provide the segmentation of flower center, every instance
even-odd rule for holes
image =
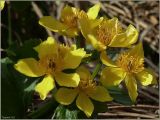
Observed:
[[[57,47],[59,48],[58,49],[56,54],[48,55],[47,55],[39,60],[39,64],[45,68],[46,68],[46,74],[54,74],[56,72],[62,71],[64,63],[64,58],[66,54],[70,49],[68,46],[61,45]]]
[[[52,74],[56,71],[58,66],[57,65],[57,60],[56,56],[52,57],[54,56],[49,55],[47,56],[46,56],[42,58],[39,60],[39,64],[45,68],[46,68],[46,73],[51,74]]]
[[[140,56],[134,55],[130,55],[130,54],[126,52],[127,53],[122,53],[118,58],[116,62],[117,62],[117,65],[123,69],[128,73],[136,73],[141,72],[144,68],[144,59],[139,57]]]
[[[70,27],[68,28],[78,28],[78,19],[80,18],[87,17],[87,15],[84,11],[80,10],[82,11],[77,10],[77,11],[74,12],[76,13],[71,13],[67,15],[61,17],[61,21],[68,26]]]
[[[103,21],[102,22],[98,27],[97,31],[96,31],[99,42],[100,42],[106,46],[108,46],[112,40],[115,35],[121,31],[121,28],[119,24],[118,25],[116,28],[114,24],[114,26],[109,23],[109,21],[105,20]]]
[[[78,89],[85,92],[86,93],[91,92],[95,89],[96,85],[96,82],[95,82],[90,78],[87,79],[83,80],[85,79],[81,79],[79,84]]]
[[[62,22],[71,28],[76,28],[77,26],[77,19],[78,19],[76,15],[72,14],[71,15],[67,15],[61,19]]]

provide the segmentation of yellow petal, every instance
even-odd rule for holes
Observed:
[[[66,29],[66,26],[58,21],[58,20],[55,19],[51,16],[46,16],[42,17],[39,21],[39,24],[48,29],[54,32],[61,32]]]
[[[79,75],[76,73],[72,73],[68,74],[61,72],[55,74],[56,81],[60,86],[73,87],[77,87],[79,83],[80,79]]]
[[[80,65],[82,59],[85,57],[86,53],[82,47],[81,49],[73,50],[74,51],[69,51],[66,55],[64,59],[64,63],[65,62],[63,66],[63,69],[68,69],[66,68],[74,69]]]
[[[0,1],[0,9],[1,11],[4,7],[5,3],[5,1]]]
[[[102,70],[102,71],[100,80],[104,86],[114,86],[119,85],[121,81],[125,78],[126,74],[121,68],[111,67],[107,67]]]
[[[141,82],[142,85],[146,86],[152,84],[152,83],[155,79],[155,77],[153,73],[148,69],[145,69],[137,74],[136,75],[137,79]]]
[[[105,51],[102,51],[100,55],[100,58],[103,64],[105,64],[107,66],[116,67],[115,63],[107,56]]]
[[[28,58],[24,59],[20,59],[14,66],[15,69],[21,73],[27,76],[32,77],[37,77],[41,76],[45,74],[45,69],[41,66],[39,65],[38,61],[37,61],[33,58]]]
[[[95,34],[89,34],[87,35],[89,43],[91,43],[94,48],[99,51],[102,51],[106,49],[106,46],[99,42],[98,42],[97,38]]]
[[[60,88],[55,95],[55,98],[59,103],[64,105],[68,105],[72,103],[76,97],[78,93],[79,92],[75,89],[64,88]]]
[[[131,75],[127,75],[125,79],[125,83],[128,90],[129,95],[132,101],[135,102],[138,95],[137,90],[137,84],[135,78]]]
[[[57,51],[57,44],[55,39],[51,37],[48,37],[47,40],[43,41],[40,45],[36,46],[34,49],[38,52],[39,58],[45,57],[47,55],[52,55],[56,53]]]
[[[67,27],[62,33],[62,34],[67,36],[70,37],[74,37],[78,35],[78,29],[76,28],[69,28]]]
[[[91,75],[89,71],[86,67],[82,66],[80,66],[76,71],[79,75],[81,79],[87,80],[85,79],[91,78]]]
[[[48,76],[45,76],[43,80],[39,83],[36,85],[35,90],[35,91],[39,93],[41,99],[44,100],[49,92],[55,87],[55,85],[53,77],[50,75],[46,75]]]
[[[111,47],[128,47],[133,44],[137,42],[138,35],[138,31],[137,30],[134,26],[130,25],[129,25],[126,31],[123,33],[115,35],[110,44],[108,45]]]
[[[88,92],[89,97],[90,97],[95,100],[102,102],[112,101],[113,99],[109,94],[109,92],[107,91],[108,90],[101,86],[96,86],[95,90],[94,90],[90,92]]]
[[[67,16],[71,16],[72,14],[72,16],[77,14],[78,11],[79,10],[73,7],[71,7],[67,5],[62,9],[61,14],[61,19],[65,18]]]
[[[88,34],[93,34],[94,30],[94,28],[95,28],[102,22],[103,18],[92,20],[85,18],[81,18],[83,19],[79,19],[79,24],[82,35],[84,36],[88,43],[89,41]]]
[[[100,4],[101,3],[97,4],[90,8],[89,9],[87,12],[87,14],[90,20],[91,19],[96,19],[96,18],[98,15],[100,8]]]
[[[141,42],[136,45],[136,46],[129,50],[130,55],[134,55],[132,56],[136,55],[141,58],[144,59],[144,55],[143,46]]]
[[[84,93],[80,93],[76,101],[76,103],[77,107],[85,113],[87,117],[90,117],[92,115],[94,108],[94,106],[92,102]]]

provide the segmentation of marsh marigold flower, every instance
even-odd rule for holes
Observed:
[[[135,102],[138,95],[137,90],[137,81],[135,80],[139,80],[140,83],[144,86],[150,85],[151,84],[155,81],[155,77],[152,72],[148,69],[144,68],[144,54],[143,50],[142,43],[137,44],[135,47],[128,51],[120,54],[116,61],[114,62],[110,60],[104,51],[101,55],[101,59],[103,63],[104,64],[108,66],[102,70],[102,72],[100,80],[104,86],[112,86],[119,85],[124,79],[130,97],[133,102]]]
[[[45,99],[50,90],[52,90],[55,86],[55,80],[60,86],[73,87],[77,87],[79,83],[80,79],[78,74],[77,73],[73,73],[67,74],[63,72],[61,72],[65,69],[74,69],[79,66],[80,63],[83,57],[85,56],[86,52],[82,49],[76,49],[75,45],[74,45],[71,47],[66,46],[58,44],[56,42],[52,37],[48,37],[48,39],[40,44],[41,45],[36,46],[34,49],[38,52],[39,60],[33,59],[35,58],[30,58],[20,59],[14,66],[16,70],[25,75],[31,77],[37,77],[44,76],[43,80],[39,83],[36,85],[35,90],[36,91],[40,94],[40,98],[43,100]]]
[[[107,19],[102,17],[99,19],[92,20],[86,19],[84,18],[79,20],[80,22],[80,28],[83,35],[88,43],[92,44],[93,47],[99,51],[103,51],[104,50],[108,47],[127,47],[133,44],[137,41],[138,33],[138,32],[134,26],[130,25],[128,26],[126,30],[123,30],[117,18]]]
[[[59,89],[55,95],[56,100],[60,103],[64,105],[68,105],[72,103],[76,97],[76,103],[77,107],[81,110],[89,117],[92,115],[94,108],[94,106],[90,98],[95,100],[98,101],[103,102],[112,101],[112,97],[111,97],[106,89],[100,85],[97,85],[95,81],[92,78],[90,73],[84,66],[80,66],[77,70],[77,72],[80,76],[80,81],[78,87],[74,88],[63,88],[63,87]]]
[[[61,34],[71,37],[77,36],[79,31],[78,22],[79,19],[82,18],[91,19],[95,19],[97,16],[100,8],[100,4],[97,4],[95,5],[88,10],[87,13],[82,10],[78,9],[77,8],[68,6],[68,5],[63,8],[61,12],[60,20],[59,21],[54,18],[51,16],[46,16],[42,17],[39,21],[39,24],[48,29],[49,29],[54,32],[59,32]]]

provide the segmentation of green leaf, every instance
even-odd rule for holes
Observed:
[[[76,119],[79,111],[77,110],[72,109],[66,106],[60,105],[56,108],[54,115],[53,114],[53,118],[60,119]]]
[[[28,105],[31,104],[33,96],[34,89],[35,85],[39,79],[35,78],[30,78],[23,75],[16,71],[13,66],[14,62],[8,58],[3,58],[2,60],[1,58],[2,75],[1,83],[2,87],[1,92],[2,102],[1,100],[2,106],[2,118],[10,117],[13,118],[25,118],[27,109],[28,109]]]
[[[21,91],[21,87],[20,89],[19,84],[21,82],[20,80],[18,84],[17,81],[19,80],[16,80],[13,74],[12,62],[7,58],[1,60],[1,68],[3,75],[2,73],[1,85],[2,89],[1,87],[1,101],[2,99],[1,103],[2,107],[1,110],[2,118],[23,118],[25,110],[24,108],[22,95]]]
[[[108,110],[107,103],[105,102],[100,102],[93,100],[92,101],[94,105],[94,113],[102,113],[107,111]]]
[[[126,92],[118,87],[109,87],[111,88],[107,88],[110,94],[114,99],[114,101],[120,103],[121,104],[128,105],[132,105],[133,103],[130,98],[127,92]]]
[[[39,44],[40,42],[40,40],[32,39],[33,40],[29,40],[25,41],[23,45],[21,46],[17,45],[19,44],[14,43],[7,49],[6,50],[6,51],[8,55],[11,59],[16,61],[17,60],[19,59],[32,57],[37,58],[38,56],[38,54],[33,48]]]
[[[61,104],[57,107],[52,117],[52,119],[82,119],[87,118],[85,114],[77,108],[75,102],[73,104],[65,106],[66,105],[61,105]]]
[[[49,118],[49,115],[51,117],[55,109],[58,105],[58,103],[54,100],[56,99],[52,98],[44,102],[43,106],[40,107],[35,111],[29,114],[28,113],[28,118],[36,119],[41,118],[41,119],[44,118]]]

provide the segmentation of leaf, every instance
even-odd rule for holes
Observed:
[[[63,105],[60,104],[56,109],[52,117],[52,119],[82,119],[87,118],[85,114],[76,107],[75,103],[72,104],[67,106]]]
[[[50,99],[44,103],[44,105],[40,107],[35,111],[29,114],[28,113],[28,118],[36,119],[41,118],[41,119],[44,118],[49,118],[49,115],[50,117],[53,113],[53,112],[58,105],[58,103],[54,100],[56,99],[52,98]]]
[[[93,100],[92,101],[94,105],[94,113],[102,113],[107,111],[108,110],[107,103],[105,102],[100,102]]]
[[[14,62],[8,58],[3,58],[2,60],[1,58],[2,75],[2,80],[1,78],[2,84],[1,82],[2,86],[2,118],[8,117],[17,118],[25,118],[27,109],[29,104],[31,104],[33,96],[34,88],[34,87],[36,83],[39,79],[35,78],[30,78],[23,75],[16,71],[13,67]]]
[[[127,105],[132,105],[133,103],[130,98],[127,92],[126,92],[118,87],[109,87],[111,88],[107,88],[110,94],[114,99],[114,101],[115,101],[122,104]]]
[[[18,44],[14,43],[7,49],[6,50],[6,51],[8,55],[11,59],[16,61],[17,60],[19,59],[32,57],[37,58],[38,56],[38,54],[33,48],[39,44],[40,42],[40,40],[32,39],[33,40],[29,40],[25,41],[23,45],[22,46],[18,46]]]
[[[6,58],[1,60],[2,74],[3,72],[1,82],[2,86],[1,91],[2,89],[1,93],[2,97],[1,95],[2,110],[1,108],[2,112],[2,118],[23,118],[24,114],[24,109],[22,95],[20,88],[18,84],[17,82],[16,84],[16,80],[13,76],[12,69],[13,71],[12,65],[11,67],[12,63],[8,58]]]

